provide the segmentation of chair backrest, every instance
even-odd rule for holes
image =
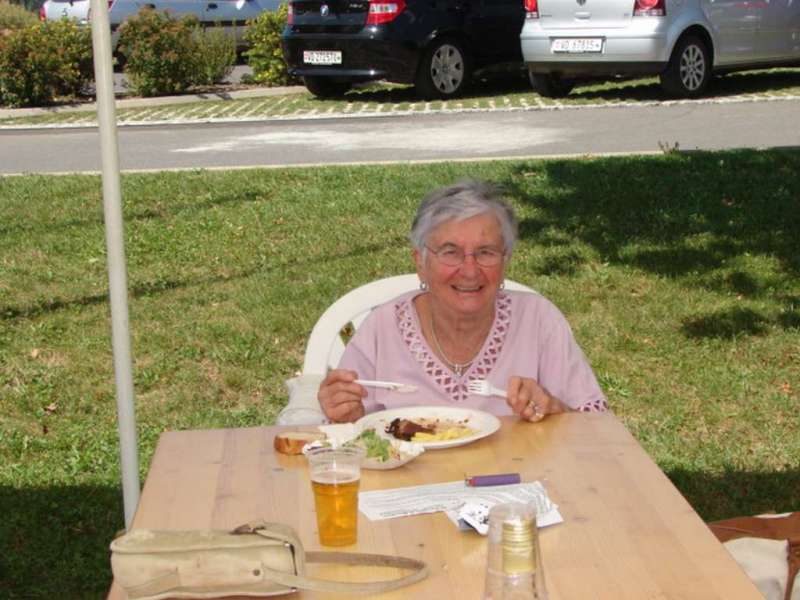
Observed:
[[[419,280],[416,274],[406,274],[375,280],[352,290],[334,302],[319,318],[312,331],[307,343],[302,374],[325,374],[329,368],[336,368],[344,351],[345,345],[341,338],[341,333],[344,327],[351,323],[354,330],[358,328],[369,313],[376,307],[404,293],[419,288]],[[537,293],[532,288],[506,279],[504,289]]]

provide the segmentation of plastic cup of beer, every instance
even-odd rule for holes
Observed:
[[[314,448],[307,453],[315,502],[320,543],[329,546],[342,546],[354,544],[357,538],[358,494],[361,465],[364,455],[364,449],[350,447],[328,448]]]

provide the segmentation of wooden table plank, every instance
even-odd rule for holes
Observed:
[[[427,452],[399,470],[362,472],[362,491],[459,480],[466,474],[520,471],[523,481],[541,480],[566,522],[541,530],[542,552],[550,600],[642,600],[646,599],[761,600],[761,596],[693,510],[613,414],[572,414],[550,417],[539,425],[504,417],[501,431],[486,439],[460,448]],[[161,435],[134,522],[136,528],[168,529],[213,528],[228,529],[255,518],[279,521],[295,527],[307,550],[321,549],[317,541],[316,522],[305,459],[273,453],[272,439],[280,427],[173,432]],[[432,576],[413,587],[382,595],[384,599],[427,598],[480,598],[483,586],[487,540],[477,534],[459,532],[442,513],[373,522],[360,515],[358,543],[346,550],[401,555],[426,560]],[[393,576],[397,571],[385,568],[374,573],[348,567],[315,567],[315,575],[353,580]],[[301,591],[296,598],[343,597]],[[125,595],[114,585],[108,598],[122,599]]]

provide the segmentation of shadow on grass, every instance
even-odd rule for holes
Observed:
[[[781,70],[741,72],[714,78],[709,85],[706,95],[709,98],[723,98],[745,94],[778,93],[800,87],[800,69],[779,69]],[[621,79],[605,82],[589,83],[575,89],[567,98],[574,100],[616,102],[625,102],[636,101],[643,102],[662,101],[668,99],[661,88],[657,78],[645,79]]]
[[[465,90],[463,95],[453,99],[449,102],[467,102],[484,98],[489,99],[507,94],[533,92],[526,75],[520,72],[516,73],[488,74],[485,78],[473,80]],[[377,86],[352,91],[343,98],[347,103],[364,102],[384,104],[398,104],[422,102],[416,94],[415,86],[395,86],[391,87]]]
[[[790,288],[800,274],[800,178],[800,153],[793,149],[764,152],[745,150],[720,153],[670,153],[657,158],[623,157],[613,159],[559,160],[520,165],[505,184],[509,194],[531,209],[520,225],[520,237],[555,250],[565,239],[591,247],[602,262],[623,265],[682,281],[686,286],[698,286],[744,297],[775,296],[776,290]],[[772,320],[783,326],[795,326],[799,307],[796,297],[784,297],[781,316],[767,317],[754,314],[735,313],[698,316],[698,323],[686,325],[693,334],[729,335],[738,328],[758,333],[761,321]],[[571,270],[587,259],[566,247],[561,252],[571,252],[563,261]],[[534,269],[541,274],[557,271],[542,258]]]
[[[0,554],[0,596],[9,599],[26,598],[103,598],[111,584],[111,575],[108,546],[118,530],[124,527],[121,492],[116,487],[82,486],[59,486],[39,488],[15,488],[0,486],[0,538],[3,550]]]
[[[657,77],[643,78],[625,78],[582,82],[568,97],[560,100],[565,104],[580,104],[588,102],[655,102],[668,100],[660,86]],[[748,94],[778,93],[800,87],[800,69],[779,69],[775,70],[742,72],[714,78],[709,87],[706,96],[710,98],[723,98]],[[490,99],[500,95],[533,92],[525,72],[509,73],[490,74],[483,79],[473,81],[462,96],[453,100],[465,102],[483,99]],[[398,104],[419,102],[414,86],[375,86],[354,90],[344,97],[345,102],[372,102],[380,104]]]
[[[732,470],[719,475],[711,475],[707,473],[682,469],[667,470],[666,474],[700,516],[707,521],[712,521],[741,516],[769,513],[779,513],[800,510],[800,470],[794,468],[779,472],[752,472]]]
[[[761,335],[766,334],[770,320],[762,314],[749,308],[731,308],[685,321],[682,326],[685,336],[693,338],[717,338],[732,339],[741,335]]]

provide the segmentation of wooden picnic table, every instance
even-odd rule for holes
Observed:
[[[760,594],[674,486],[612,413],[572,413],[550,417],[538,425],[503,417],[501,429],[489,437],[459,448],[429,451],[403,467],[388,471],[362,471],[362,491],[455,481],[467,474],[520,472],[523,482],[541,481],[565,522],[539,530],[549,600],[643,600],[647,599],[762,600]],[[313,499],[305,458],[275,454],[272,440],[277,431],[313,427],[262,427],[252,428],[166,432],[159,439],[132,528],[171,529],[228,529],[257,518],[293,525],[307,550],[325,549],[318,545]],[[475,532],[460,532],[443,512],[373,522],[359,515],[358,543],[344,550],[406,556],[426,561],[432,573],[425,581],[379,596],[386,599],[425,598],[480,598],[483,590],[487,541]],[[396,576],[402,572],[386,568],[365,573],[361,567],[333,567],[312,565],[313,575],[351,580]],[[344,596],[300,591],[295,597],[310,598]],[[114,584],[108,598],[121,600],[126,595]]]

